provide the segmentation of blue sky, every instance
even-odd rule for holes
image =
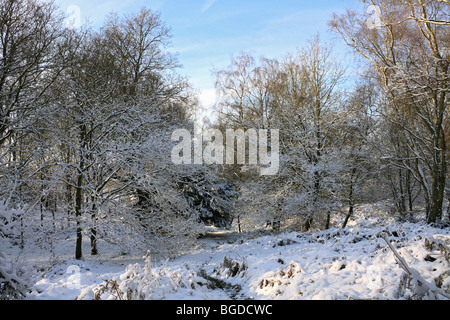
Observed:
[[[120,14],[136,12],[143,6],[159,11],[163,20],[172,30],[173,37],[171,50],[178,52],[180,61],[183,67],[179,72],[189,77],[193,86],[201,92],[202,101],[206,104],[210,103],[214,96],[214,80],[211,75],[212,69],[228,66],[232,55],[236,55],[243,51],[253,53],[255,57],[265,56],[273,58],[282,56],[304,46],[306,42],[318,33],[324,41],[331,41],[334,36],[328,32],[327,23],[333,12],[340,12],[357,4],[356,0],[257,0],[140,0],[136,1],[122,0],[97,1],[93,0],[56,0],[63,11],[74,5],[80,8],[82,22],[89,20],[94,27],[100,26],[109,12],[114,11]],[[334,44],[341,56],[346,58],[342,41]]]

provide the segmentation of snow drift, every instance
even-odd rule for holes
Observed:
[[[195,252],[170,261],[152,263],[148,254],[140,263],[128,265],[125,270],[110,266],[87,261],[81,267],[82,287],[61,297],[66,282],[60,278],[68,275],[54,275],[38,280],[28,299],[113,299],[222,300],[237,299],[274,300],[332,300],[365,299],[395,300],[412,299],[450,299],[450,263],[447,249],[450,244],[450,230],[431,227],[422,223],[399,222],[392,218],[383,219],[363,216],[345,229],[334,228],[323,232],[299,233],[295,232],[254,237],[225,232],[223,240],[203,239],[203,246]]]

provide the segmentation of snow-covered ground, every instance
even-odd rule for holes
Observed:
[[[209,238],[201,240],[201,247],[174,260],[157,262],[144,258],[145,252],[123,255],[112,247],[100,246],[101,255],[96,257],[87,256],[80,262],[69,257],[73,254],[73,240],[55,244],[53,259],[49,259],[45,251],[30,247],[21,253],[31,264],[39,276],[28,299],[123,299],[216,300],[244,299],[267,300],[318,299],[322,300],[373,299],[450,299],[450,263],[437,246],[426,245],[427,237],[450,248],[450,230],[431,227],[421,223],[400,222],[386,215],[372,215],[366,213],[353,220],[346,229],[334,228],[323,232],[299,233],[287,233],[257,237],[226,233],[216,239]],[[412,272],[412,276],[408,278],[395,257],[394,252],[380,235],[384,234]],[[12,255],[17,246],[9,246],[5,251]],[[424,283],[417,284],[418,276]],[[430,286],[436,291],[428,291]]]

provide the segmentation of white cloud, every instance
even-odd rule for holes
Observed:
[[[202,13],[204,13],[212,7],[218,0],[207,0],[204,4],[201,10]]]

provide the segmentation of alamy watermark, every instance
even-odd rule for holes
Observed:
[[[260,174],[264,176],[276,175],[279,170],[280,157],[279,130],[275,129],[268,130],[266,129],[226,129],[225,135],[221,130],[215,129],[195,130],[193,136],[187,129],[179,129],[172,133],[172,142],[179,142],[173,149],[171,154],[172,162],[177,165],[197,165],[206,164],[210,165],[214,164],[221,165],[225,164],[230,165],[260,165]]]
[[[66,20],[66,25],[69,30],[78,29],[81,27],[81,9],[79,6],[75,5],[71,5],[67,8],[66,12],[68,16]]]
[[[370,16],[369,17],[366,22],[369,29],[374,30],[372,29],[380,30],[384,25],[381,19],[381,10],[379,6],[377,5],[371,5],[366,9],[366,13]]]
[[[66,273],[67,274],[69,275],[66,283],[66,287],[71,290],[80,290],[81,288],[81,272],[80,267],[75,265],[72,265],[67,268]]]

